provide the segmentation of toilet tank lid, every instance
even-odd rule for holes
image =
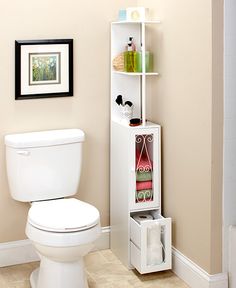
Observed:
[[[34,132],[21,133],[17,134],[6,135],[5,138],[5,145],[10,147],[17,148],[28,148],[35,147],[50,146],[66,144],[70,144],[74,143],[83,142],[85,138],[85,135],[83,131],[79,129],[63,129],[61,130],[53,130]]]

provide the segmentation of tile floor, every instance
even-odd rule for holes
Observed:
[[[135,270],[129,270],[123,266],[110,250],[104,250],[100,251],[94,252],[86,256],[85,263],[89,286],[91,288],[132,288],[130,287],[141,288],[188,288],[188,286],[174,274],[170,271],[168,271],[143,275],[138,274]],[[29,276],[32,270],[39,266],[38,262],[31,263],[7,267],[0,268],[0,288],[30,288],[29,280]]]

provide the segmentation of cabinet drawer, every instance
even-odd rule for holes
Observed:
[[[154,219],[150,220],[142,221],[139,223],[130,216],[130,257],[131,263],[141,274],[155,272],[164,270],[171,269],[171,218],[165,218],[160,215],[156,215],[153,213]]]

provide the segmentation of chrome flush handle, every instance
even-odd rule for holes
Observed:
[[[30,154],[30,152],[26,150],[19,150],[18,149],[17,154],[24,156],[29,156]]]

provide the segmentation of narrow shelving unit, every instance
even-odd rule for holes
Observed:
[[[161,21],[128,22],[124,21],[120,21],[111,23],[111,143],[110,147],[111,159],[110,168],[111,184],[110,189],[111,239],[111,249],[126,266],[130,268],[136,268],[141,274],[171,269],[171,219],[163,217],[161,213],[161,129],[160,125],[146,121],[146,93],[147,77],[154,77],[159,75],[154,64],[153,72],[146,72],[146,26],[153,24],[157,25]],[[134,39],[139,50],[142,54],[142,72],[132,72],[116,71],[113,67],[112,62],[114,58],[125,50],[125,44],[131,35]],[[124,123],[120,109],[115,100],[118,95],[122,95],[125,101],[131,101],[133,104],[133,118],[142,118],[142,125],[134,127],[130,127],[126,121]],[[151,233],[157,233],[159,228],[160,245],[158,254],[152,251],[150,245]],[[141,213],[146,213],[150,219],[143,222],[136,221]],[[141,180],[146,178],[148,181]]]

